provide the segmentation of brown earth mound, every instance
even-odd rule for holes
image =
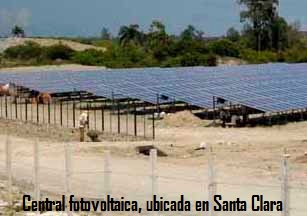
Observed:
[[[307,156],[299,156],[301,157],[298,157],[294,160],[298,163],[302,163],[307,164]]]
[[[170,114],[166,115],[163,121],[163,123],[165,126],[178,127],[195,127],[203,125],[203,121],[197,117],[192,113],[188,111],[183,111],[174,114]]]

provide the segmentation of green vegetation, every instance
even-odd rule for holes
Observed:
[[[240,5],[244,8],[241,12],[240,16],[244,27],[241,32],[232,27],[228,29],[224,37],[216,38],[208,38],[205,33],[190,25],[178,35],[172,35],[168,33],[165,25],[161,21],[154,20],[147,31],[142,31],[137,23],[120,27],[119,32],[117,36],[113,36],[107,28],[103,28],[99,38],[69,38],[71,40],[100,47],[105,47],[107,51],[102,51],[94,49],[82,51],[75,51],[61,44],[49,47],[42,47],[34,43],[29,43],[7,49],[2,57],[0,55],[1,64],[14,61],[18,64],[40,64],[66,62],[76,63],[86,65],[96,65],[114,68],[145,67],[169,67],[192,66],[216,66],[219,58],[228,59],[240,59],[248,63],[289,62],[307,62],[307,41],[299,32],[299,23],[288,24],[286,20],[278,14],[278,0],[237,0]],[[11,33],[17,36],[26,34],[21,28],[15,26]]]
[[[12,32],[11,32],[14,37],[25,37],[25,32],[23,28],[19,26],[15,25],[12,30]]]

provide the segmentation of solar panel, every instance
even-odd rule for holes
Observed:
[[[100,70],[67,72],[62,71],[51,71],[23,73],[0,73],[0,83],[12,82],[38,91],[56,93],[56,92],[87,91],[99,96],[110,97],[115,94],[120,97],[128,97],[138,99],[152,103],[156,103],[158,94],[167,96],[172,100],[182,101],[194,105],[201,107],[208,108],[212,107],[212,97],[215,96],[223,98],[232,102],[240,104],[266,112],[276,112],[294,109],[307,108],[307,68],[307,64],[266,64],[264,65],[224,66],[216,67],[203,67],[169,68],[164,69],[158,68],[134,69]]]

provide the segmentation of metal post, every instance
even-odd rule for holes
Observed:
[[[7,101],[7,97],[5,94],[5,114],[6,120],[8,117],[8,112]]]
[[[214,203],[214,197],[216,194],[216,188],[214,168],[214,161],[213,150],[211,146],[210,148],[208,162],[208,176],[209,182],[208,187],[209,195],[208,199],[210,203]],[[214,211],[213,206],[215,205],[210,205],[210,209],[209,216],[214,216]]]
[[[121,127],[120,114],[120,109],[119,102],[118,100],[117,106],[117,110],[118,124],[118,133],[119,135],[121,131]]]
[[[17,121],[18,117],[18,111],[17,102],[18,98],[17,100],[18,97],[15,97],[15,118]]]
[[[157,177],[157,149],[151,149],[150,152],[151,171],[152,183],[152,196],[157,195],[158,191],[157,182],[158,175]]]
[[[12,121],[13,117],[12,118],[13,114],[12,108],[13,110],[12,106],[13,102],[12,104],[12,98],[10,95],[10,105],[9,103],[10,109],[10,118]]]
[[[108,151],[105,151],[104,156],[104,189],[105,195],[111,195],[111,176],[112,170],[111,172],[110,157],[110,151],[106,150]]]
[[[69,101],[66,101],[66,123],[68,129],[69,127]]]
[[[12,188],[12,151],[10,138],[7,133],[6,144],[6,163],[7,179],[8,179],[7,186],[8,189],[9,203],[11,207],[13,205]]]
[[[52,123],[51,122],[51,114],[50,105],[50,101],[48,101],[48,124]]]
[[[3,106],[2,100],[2,96],[0,96],[0,116],[2,119],[2,104]]]
[[[23,108],[22,103],[23,105],[22,100],[22,98],[21,97],[17,97],[19,98],[20,110],[20,119],[22,122],[23,118]]]
[[[130,106],[129,107],[130,103],[130,99],[129,98],[127,102],[126,113],[126,134],[128,137],[129,133],[129,120]]]
[[[60,125],[63,126],[63,104],[61,99],[60,102]]]
[[[31,122],[33,122],[33,100],[31,100],[31,105],[30,109],[32,110],[30,110],[31,114]]]
[[[28,99],[26,99],[25,102],[25,119],[27,123],[28,120]]]
[[[112,120],[114,119],[112,119],[114,104],[114,93],[112,90],[111,108],[110,111],[110,133],[114,132],[113,131],[113,124]]]
[[[35,200],[40,201],[41,197],[40,196],[40,187],[39,166],[40,168],[39,161],[39,145],[37,140],[35,140],[34,147],[34,188]],[[36,215],[40,215],[40,213],[41,212],[37,211]]]
[[[152,131],[153,139],[155,139],[155,113],[153,110],[152,117]]]
[[[216,99],[214,95],[213,97],[213,120],[214,124],[216,121],[216,117],[215,113],[216,103],[215,105]]]
[[[144,133],[144,138],[146,138],[146,112],[145,101],[143,104],[143,113],[144,117],[143,115],[144,119],[143,117],[144,129],[143,127]]]
[[[94,127],[96,132],[97,128],[97,121],[96,116],[97,118],[97,114],[96,111],[97,113],[96,108],[96,103],[95,101],[94,114]]]
[[[290,210],[289,203],[290,205],[289,198],[290,194],[289,193],[289,185],[288,180],[289,182],[288,175],[289,167],[288,162],[289,154],[288,156],[287,151],[285,148],[284,153],[282,160],[282,192],[281,196],[284,208],[282,212],[282,216],[289,216],[289,208]]]
[[[53,110],[54,118],[54,125],[56,125],[56,111],[57,105],[55,100],[54,103],[54,112]]]
[[[76,125],[76,117],[75,114],[76,116],[75,109],[76,107],[74,106],[76,106],[75,101],[74,99],[73,102],[73,126],[75,129]]]
[[[71,174],[71,149],[70,144],[66,143],[64,144],[65,152],[65,187],[66,197],[70,197],[71,193],[71,186],[70,182]],[[70,209],[68,207],[67,212],[67,214],[70,216],[72,216],[72,212],[68,210]]]
[[[104,120],[104,106],[102,105],[101,113],[102,117],[101,124],[102,122],[102,131],[106,130],[105,129]]]
[[[1,108],[0,112],[0,116],[2,119],[2,96],[0,96],[0,110]]]
[[[161,95],[157,94],[157,109],[158,115],[160,112],[160,96]]]
[[[39,101],[37,101],[37,113],[36,111],[37,117],[37,123],[39,123]]]
[[[87,119],[88,117],[87,122],[88,122],[87,127],[89,130],[90,126],[90,116],[89,109],[89,105],[87,102],[87,113],[88,111]]]
[[[137,118],[136,109],[136,105],[134,101],[134,135],[137,136]]]
[[[43,119],[43,125],[45,122],[45,102],[43,100],[43,105],[42,103],[43,107],[42,111]]]

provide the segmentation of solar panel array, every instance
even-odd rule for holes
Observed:
[[[172,68],[163,69],[159,68],[133,69],[109,70],[78,71],[78,72],[51,71],[23,73],[0,73],[0,83],[10,82],[33,89],[38,91],[56,93],[56,92],[87,91],[99,96],[112,97],[113,93],[118,97],[128,97],[138,99],[152,103],[156,103],[157,98],[157,94],[164,95],[172,99],[185,102],[197,106],[207,108],[212,107],[212,96],[222,97],[221,98],[266,112],[276,112],[307,108],[307,64],[266,64],[264,65],[228,66],[214,67]]]

